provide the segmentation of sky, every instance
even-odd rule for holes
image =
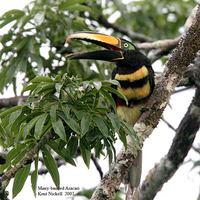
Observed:
[[[31,188],[30,179],[29,177],[22,191],[15,199],[16,200],[26,199],[33,200],[63,200],[72,199],[70,196],[70,192],[75,192],[78,190],[68,190],[70,186],[82,189],[85,188],[91,188],[99,183],[99,175],[91,161],[90,170],[85,166],[81,158],[77,158],[77,167],[69,165],[60,167],[59,169],[61,178],[61,186],[65,187],[61,196],[54,197],[48,196],[38,196],[35,199]],[[192,168],[192,163],[188,160],[195,160],[199,159],[199,155],[190,150],[184,164],[170,180],[164,186],[154,199],[157,200],[181,199],[182,200],[197,199],[199,191],[199,178],[198,169],[191,170]],[[142,179],[144,179],[150,169],[167,153],[171,143],[175,134],[164,122],[160,121],[158,126],[153,133],[145,142],[143,150],[143,172]],[[164,113],[164,118],[176,128],[186,111],[194,94],[194,90],[192,89],[173,95],[170,99],[170,106],[167,107]],[[1,0],[0,15],[1,15],[6,11],[10,9],[21,9],[31,0]],[[49,175],[49,174],[43,176],[39,176],[38,186],[49,187],[55,187]],[[104,172],[108,171],[108,164],[106,158],[100,162]],[[12,189],[12,180],[8,188],[10,194],[9,198],[11,199]],[[0,35],[4,34],[7,29],[0,29]],[[7,96],[12,96],[11,87],[7,93]],[[200,140],[199,136],[195,139],[195,145]],[[120,150],[121,143],[117,145]],[[75,198],[75,200],[82,199],[84,198]],[[39,190],[37,192],[43,192],[45,191]]]

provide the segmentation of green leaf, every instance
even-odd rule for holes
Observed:
[[[10,165],[12,164],[11,161],[18,155],[19,155],[22,150],[24,150],[25,146],[25,144],[19,144],[17,145],[15,146],[17,147],[12,148],[8,153],[6,157],[6,163],[2,166],[0,167],[0,171],[1,173],[6,169],[12,166]]]
[[[26,58],[23,54],[23,57],[20,59],[19,60],[17,66],[19,67],[20,71],[26,72],[27,70],[27,66],[28,62],[27,61],[27,56]],[[17,64],[17,61],[16,62]]]
[[[64,2],[60,5],[60,6],[61,9],[65,10],[70,6],[74,5],[75,4],[80,4],[86,2],[86,0],[68,0]]]
[[[19,130],[21,126],[21,128],[24,127],[26,125],[27,115],[26,116],[25,112],[22,111],[21,115],[19,115],[19,116],[14,122],[11,127],[11,132],[13,132],[13,134],[19,135],[20,131]],[[23,127],[22,125],[23,123]]]
[[[51,175],[52,178],[57,188],[59,188],[60,184],[60,180],[58,168],[55,160],[52,156],[50,152],[49,151],[46,147],[43,147],[42,150],[43,157],[45,166],[46,166],[48,170]]]
[[[104,147],[102,143],[100,142],[102,141],[97,141],[97,142],[94,148],[95,150],[95,157],[99,158],[101,153],[102,153],[102,151]]]
[[[56,110],[57,112],[57,107],[55,106],[51,106],[50,111],[50,113],[51,121],[54,122],[57,120],[57,115]]]
[[[43,130],[44,125],[47,117],[49,115],[45,113],[39,116],[37,121],[35,125],[35,129],[34,134],[35,138],[38,139],[42,136]]]
[[[67,149],[69,153],[68,152],[69,156],[74,157],[74,156],[77,152],[78,146],[78,138],[74,136],[71,136],[67,144]]]
[[[60,149],[59,143],[56,141],[49,141],[48,144],[53,150],[67,162],[74,166],[76,166],[76,164],[73,159],[69,154],[68,156],[68,151],[66,154],[66,150],[64,148]]]
[[[19,151],[18,153],[13,159],[10,163],[11,166],[18,164],[24,157],[27,153],[28,152],[30,151],[35,144],[30,142],[29,144],[26,144],[23,146],[22,147]]]
[[[106,124],[102,118],[103,117],[99,117],[95,116],[94,118],[93,116],[93,120],[101,133],[106,137],[108,137],[108,132],[109,134],[108,129],[108,128]]]
[[[7,135],[5,130],[1,123],[0,124],[0,135],[4,141],[5,139],[6,141],[6,135]]]
[[[28,85],[23,88],[22,93],[23,94],[25,92],[30,90],[31,91],[32,91],[39,85],[35,83],[34,85],[34,83],[29,85]]]
[[[46,76],[38,76],[36,77],[29,82],[34,83],[41,83],[42,82],[53,83],[53,81],[50,77]]]
[[[24,128],[23,137],[26,138],[30,133],[33,128],[38,120],[40,119],[40,116],[38,116],[32,119],[32,120],[28,122],[26,126]]]
[[[108,85],[106,84],[113,85],[120,86],[120,84],[117,80],[113,79],[111,80],[106,80],[102,82],[104,86],[105,84]]]
[[[13,21],[18,19],[24,15],[25,13],[26,12],[16,9],[12,9],[14,10],[9,10],[8,12],[4,13],[4,14],[0,19],[0,28],[1,28],[6,25]]]
[[[18,110],[20,109],[16,110],[15,112],[12,112],[9,118],[9,124],[13,124],[18,117],[19,117],[22,112],[22,109]]]
[[[83,160],[87,167],[89,168],[90,164],[91,152],[89,149],[88,151],[88,147],[86,143],[84,142],[82,141],[84,140],[80,140],[80,149]]]
[[[57,110],[56,106],[52,106],[50,110],[50,114],[52,125],[53,128],[55,132],[62,140],[66,141],[66,135],[64,126],[62,121],[59,117],[57,120],[57,114],[56,110]]]
[[[35,160],[35,170],[32,172],[31,177],[31,183],[32,189],[34,193],[35,198],[36,196],[37,186],[38,172],[38,168],[39,154],[37,154],[37,156]]]
[[[55,88],[55,84],[53,83],[43,83],[41,84],[40,84],[35,88],[34,93],[36,94],[40,94],[41,96],[41,93],[45,92],[46,94],[47,90],[54,90]]]
[[[15,106],[9,109],[6,109],[6,110],[0,113],[0,118],[2,118],[10,114],[11,113],[23,108],[23,106]]]
[[[56,121],[52,121],[52,125],[55,132],[62,140],[66,141],[66,135],[64,126],[62,121],[59,117]]]
[[[125,148],[126,150],[127,146],[127,141],[126,132],[124,130],[120,129],[118,133],[120,140],[122,141]]]
[[[94,192],[96,188],[92,188],[90,189],[84,189],[77,193],[76,192],[76,196],[83,196],[87,198],[88,199],[89,199],[93,196],[92,195]]]
[[[28,36],[27,38],[23,38],[25,39],[19,41],[15,47],[17,51],[21,50],[22,48],[26,46],[28,41]]]
[[[102,90],[101,92],[105,98],[108,102],[110,105],[111,103],[112,108],[116,111],[116,104],[111,94],[106,91]]]
[[[79,133],[80,133],[80,126],[78,122],[77,124],[77,121],[72,118],[69,113],[69,109],[66,107],[62,106],[62,109],[64,113],[65,117],[64,122],[65,120],[65,122],[74,132]]]
[[[122,99],[125,100],[125,101],[128,106],[128,101],[126,97],[126,96],[119,92],[115,89],[111,87],[104,86],[104,90],[106,91],[110,91],[111,93],[115,94]]]
[[[140,140],[138,135],[136,133],[131,125],[127,123],[122,121],[121,124],[122,127],[127,135],[129,135],[131,139],[132,139],[135,146],[135,147],[140,148],[142,148],[141,144],[141,140]]]
[[[29,174],[30,170],[31,164],[28,165],[18,171],[15,176],[13,185],[12,190],[12,192],[13,198],[17,196],[17,195],[22,189]]]
[[[121,124],[119,118],[116,114],[112,113],[108,113],[107,116],[109,119],[114,129],[118,132],[119,132],[120,126]]]
[[[86,134],[89,129],[91,122],[91,118],[89,114],[84,114],[81,120],[81,137],[82,137]]]
[[[82,12],[83,10],[83,12],[86,11],[90,12],[93,10],[89,7],[84,5],[76,4],[78,5],[74,5],[68,6],[67,10],[69,11],[73,11],[71,12],[76,11]]]
[[[17,145],[12,149],[9,151],[6,157],[6,161],[9,162],[11,162],[20,152],[21,151],[27,146],[24,144],[19,144]]]
[[[113,155],[112,148],[108,140],[104,140],[104,144],[105,144],[108,156],[109,160],[109,164],[110,166],[113,160]]]

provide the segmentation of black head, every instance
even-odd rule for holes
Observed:
[[[112,62],[116,62],[117,65],[123,64],[124,67],[129,67],[127,68],[134,67],[133,65],[138,66],[139,63],[139,66],[143,60],[146,63],[150,63],[146,56],[141,53],[136,47],[136,46],[129,41],[117,37],[111,36],[105,34],[90,32],[80,32],[69,35],[66,40],[69,44],[72,40],[81,40],[90,42],[103,47],[106,49],[104,50],[100,50],[89,52],[79,52],[68,54],[65,56],[72,59],[90,59],[107,61]]]

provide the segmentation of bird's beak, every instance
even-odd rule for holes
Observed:
[[[90,59],[108,61],[113,62],[118,60],[122,60],[124,58],[123,55],[121,47],[121,41],[119,38],[111,36],[105,34],[88,32],[79,32],[70,35],[66,38],[66,42],[69,43],[73,40],[81,40],[85,41],[90,42],[97,45],[105,48],[105,50],[100,50],[89,52],[80,52],[72,53],[65,56],[72,59]]]

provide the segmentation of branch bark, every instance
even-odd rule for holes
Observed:
[[[24,102],[27,98],[26,96],[15,96],[17,97],[4,98],[0,99],[0,108],[10,107],[18,105],[20,102]]]
[[[137,44],[137,47],[140,49],[161,49],[159,48],[164,49],[171,49],[176,47],[177,46],[180,39],[180,37],[176,37],[178,38],[171,39],[159,40],[152,42],[146,42]]]
[[[194,60],[196,54],[199,49],[200,45],[200,7],[198,6],[196,17],[194,19],[192,24],[181,38],[177,47],[173,52],[169,60],[166,65],[166,68],[163,74],[159,79],[154,91],[147,104],[147,108],[149,108],[141,117],[139,121],[135,126],[135,129],[137,133],[141,134],[140,141],[141,143],[151,134],[153,130],[157,125],[166,106],[168,102],[169,98],[175,87],[179,82],[190,63]],[[113,199],[115,193],[118,189],[122,181],[123,177],[131,166],[137,154],[139,147],[132,148],[129,144],[127,151],[122,150],[118,156],[116,162],[111,166],[110,171],[106,174],[93,194],[91,200],[106,200]]]

